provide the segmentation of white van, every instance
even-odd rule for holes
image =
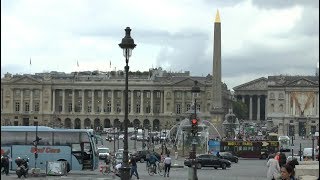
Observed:
[[[312,156],[312,148],[304,148],[303,151],[303,158],[307,157],[311,158]],[[318,154],[319,151],[315,148],[314,149],[314,157],[316,158]]]

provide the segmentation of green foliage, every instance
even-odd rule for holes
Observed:
[[[234,101],[232,104],[233,109],[233,113],[235,114],[238,119],[247,119],[248,109],[245,103],[244,103],[240,101]]]

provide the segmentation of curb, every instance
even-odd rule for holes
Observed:
[[[170,167],[172,168],[184,168],[184,166],[182,165],[175,164]]]

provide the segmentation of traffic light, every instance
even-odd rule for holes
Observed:
[[[35,159],[39,158],[38,157],[38,154],[37,149],[38,151],[37,146],[39,143],[39,141],[43,138],[38,138],[40,137],[36,136],[36,140],[33,141],[35,147],[34,156],[35,154]]]
[[[191,120],[191,131],[194,136],[197,134],[198,130],[198,119],[194,118]]]

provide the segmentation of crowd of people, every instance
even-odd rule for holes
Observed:
[[[297,160],[295,158],[288,162],[286,162],[286,158],[287,159],[285,154],[281,152],[277,152],[276,154],[273,154],[269,156],[269,159],[267,163],[268,170],[267,173],[267,178],[270,180],[295,180],[295,170],[294,172],[295,166],[299,164]]]
[[[154,172],[156,175],[157,173],[157,162],[162,163],[164,166],[164,177],[169,177],[170,170],[171,166],[171,158],[169,153],[168,152],[166,157],[162,152],[161,154],[161,158],[159,159],[152,153],[148,153],[146,156],[146,165],[148,170],[148,167],[152,166],[155,171]],[[137,163],[135,155],[134,154],[130,156],[129,160],[129,164],[131,167],[130,174],[131,179],[133,177],[131,176],[136,176],[137,179],[139,179],[139,176]],[[114,172],[116,176],[120,177],[120,168],[122,167],[122,163],[118,163],[120,164],[113,164]],[[106,158],[105,162],[108,167],[110,167],[113,162],[110,158]]]

